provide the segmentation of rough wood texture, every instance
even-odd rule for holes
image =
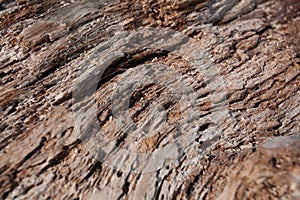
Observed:
[[[85,1],[53,1],[30,0],[0,1],[0,132],[0,189],[1,199],[300,199],[300,138],[299,134],[300,106],[300,67],[299,62],[300,4],[299,0],[221,0],[189,0]],[[133,154],[137,153],[155,158],[165,157],[159,150],[177,140],[179,133],[185,141],[180,152],[170,148],[167,156],[175,156],[175,161],[155,163],[149,168],[143,165],[135,168]],[[119,114],[123,112],[122,108],[126,108],[124,116],[129,116],[129,122],[118,124]],[[113,144],[113,149],[103,152],[103,137]],[[132,80],[136,80],[137,85],[134,91],[130,91]],[[193,99],[186,106],[181,96]],[[197,68],[192,62],[203,63],[204,68]],[[114,160],[117,154],[124,156],[121,161]],[[127,99],[128,105],[123,106],[122,98]],[[186,121],[182,120],[190,114],[192,118]],[[96,73],[85,73],[92,68]],[[97,117],[86,118],[91,113]],[[101,79],[94,78],[101,75]]]

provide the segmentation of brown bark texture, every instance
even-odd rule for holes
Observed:
[[[227,199],[300,199],[300,43],[300,0],[126,0],[122,1],[74,0],[57,1],[53,0],[0,0],[0,199],[147,199]]]

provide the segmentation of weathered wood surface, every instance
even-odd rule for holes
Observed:
[[[1,0],[0,15],[0,117],[0,180],[1,199],[300,199],[300,147],[299,124],[300,96],[299,92],[300,68],[299,64],[300,2],[296,0],[233,0],[213,1],[209,0],[111,1],[50,1],[30,0],[6,1]],[[172,162],[143,168],[132,168],[127,166],[133,163],[130,156],[137,152],[149,156],[158,155],[166,143],[172,143],[179,129],[184,139],[183,150]],[[122,96],[130,101],[126,112],[135,126],[118,124],[118,105],[122,105]],[[120,152],[126,159],[116,164],[106,156],[110,153],[99,151],[104,135],[114,146],[110,159]],[[158,71],[149,83],[144,78],[150,68]],[[183,95],[193,98],[186,106],[177,95],[183,91]],[[208,67],[202,71],[193,65],[193,59]],[[133,79],[139,84],[131,95],[129,85]],[[196,115],[190,122],[182,120],[186,113]],[[95,117],[84,119],[84,115],[95,108]],[[103,72],[100,82],[92,72],[87,73],[91,68],[97,73]],[[102,60],[107,61],[107,70],[100,69]],[[138,137],[142,129],[151,136]],[[191,53],[199,47],[203,55]],[[170,157],[174,149],[167,149]],[[99,126],[103,135],[99,138]],[[214,103],[214,96],[220,97]]]

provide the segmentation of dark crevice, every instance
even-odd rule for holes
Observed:
[[[263,101],[258,101],[254,104],[253,108],[258,108]]]
[[[211,126],[215,126],[217,125],[213,122],[207,122],[209,123],[205,123],[201,125],[200,126],[198,130],[198,132],[202,132],[209,128]],[[203,142],[204,141],[200,141],[200,140],[203,135],[202,134],[198,134],[200,135],[195,139],[195,142],[200,143],[202,146]]]
[[[35,186],[33,183],[32,185],[24,187],[22,193],[23,195],[28,193],[31,189],[35,187]],[[14,196],[15,199],[17,196]]]
[[[144,111],[145,113],[148,107],[148,110],[151,109],[151,105],[153,101],[153,99],[149,99],[151,100],[146,100],[141,104],[143,105],[139,107],[141,108],[135,112],[132,116],[131,118],[132,118],[135,123],[138,123],[139,118],[138,118]],[[157,87],[156,92],[157,96],[155,97],[159,97],[161,92],[162,91],[158,88]],[[137,98],[135,98],[132,103],[133,105],[134,103],[134,105],[138,103],[139,99]],[[148,94],[148,99],[149,97],[150,93],[149,91]]]
[[[43,65],[40,67],[43,69],[44,67],[47,68],[49,68],[44,71],[38,74],[37,77],[38,80],[42,80],[46,78],[48,76],[54,73],[56,70],[57,69],[65,64],[66,64],[66,59],[62,57],[58,58],[57,58],[51,61],[50,62]],[[52,66],[50,67],[48,67],[48,66]],[[45,67],[44,65],[45,65],[46,65]]]
[[[82,140],[78,139],[77,140],[70,144],[69,147],[70,150],[77,147],[78,145],[82,143]],[[73,127],[70,127],[72,128],[68,128],[71,129],[73,130]]]
[[[149,89],[155,85],[154,83],[150,83],[152,84],[145,85],[141,87],[136,90],[135,91],[132,95],[129,101],[129,108],[133,108],[141,98],[145,96],[145,94],[148,90]]]
[[[149,108],[150,102],[151,101],[146,101],[139,110],[135,112],[132,116],[132,118],[136,124],[138,121],[137,119],[140,114],[144,111],[145,111],[148,106]]]
[[[1,174],[8,169],[9,169],[9,166],[7,164],[3,166],[0,168],[0,174]]]
[[[2,198],[5,199],[6,199],[8,195],[11,191],[7,191],[3,193]]]
[[[273,126],[267,129],[269,131],[273,130],[274,131],[278,130],[282,125],[282,123],[280,122],[277,124],[279,125]]]
[[[117,173],[117,177],[121,177],[122,175],[122,171],[118,171]]]
[[[13,132],[12,134],[5,138],[2,138],[4,139],[0,141],[0,150],[4,149],[10,142],[10,140],[18,136],[20,134],[17,132]]]
[[[5,95],[6,98],[1,100],[7,100],[3,102],[0,103],[2,104],[0,104],[2,108],[1,107],[1,111],[5,111],[7,109],[11,106],[12,106],[11,110],[13,109],[14,111],[13,107],[17,107],[19,103],[20,103],[18,99],[14,98],[16,99],[9,99],[8,96]],[[13,111],[8,111],[9,114],[13,113],[11,112]],[[12,101],[9,101],[10,100]]]
[[[0,73],[0,77],[1,79],[7,75],[11,73],[11,71],[7,72],[1,71]]]
[[[48,161],[48,165],[43,168],[38,174],[39,175],[43,173],[49,169],[50,168],[55,166],[59,164],[69,155],[70,151],[69,147],[67,146],[65,146],[61,149],[63,150],[59,153],[53,158]]]
[[[15,0],[5,0],[7,1],[2,1],[2,3],[0,3],[0,11],[7,9],[7,6],[11,3],[15,2]]]
[[[210,123],[205,123],[200,125],[198,131],[198,132],[202,132],[209,128],[213,123],[208,122]]]
[[[266,24],[265,28],[264,26],[263,29],[256,31],[257,35],[262,36],[260,35],[264,35],[262,34],[269,30],[274,28],[272,26],[271,24]],[[258,44],[262,42],[261,41],[259,42],[258,43]]]
[[[127,53],[122,57],[120,57],[110,64],[103,73],[102,77],[98,83],[97,87],[97,91],[104,83],[108,82],[118,75],[124,73],[127,69],[132,68],[133,68],[148,61],[150,61],[155,58],[159,58],[167,56],[169,52],[165,50],[159,50],[155,51],[146,49],[142,50],[141,50],[131,53]]]
[[[2,132],[9,126],[5,123],[4,123],[0,125],[0,132]],[[1,151],[1,147],[0,149]]]
[[[70,28],[69,27],[69,32],[73,32],[79,28],[91,22],[97,20],[100,16],[104,15],[100,13],[101,14],[96,13],[98,14],[92,13],[87,13],[90,15],[90,19],[88,16],[84,16],[88,18],[87,19],[83,19],[79,22],[76,22],[76,24],[72,24]]]
[[[159,199],[159,196],[161,192],[162,188],[163,185],[166,179],[171,175],[172,171],[173,170],[170,170],[167,175],[162,178],[162,179],[156,182],[160,184],[158,186],[156,183],[156,188],[157,188],[155,192],[154,199]],[[162,195],[162,199],[164,198],[163,196],[165,195]]]
[[[240,91],[241,92],[243,93],[240,93],[240,96],[232,100],[230,100],[232,96],[233,95],[238,93],[239,91],[233,91],[235,92],[233,92],[228,94],[228,98],[227,99],[229,100],[228,104],[231,105],[238,102],[242,101],[247,98],[248,94],[248,90],[244,90]]]
[[[102,168],[102,163],[100,161],[96,161],[90,168],[90,169],[89,173],[85,176],[81,182],[83,182],[85,180],[89,179],[94,173],[98,171],[101,172]]]
[[[219,140],[220,136],[221,135],[216,135],[214,136],[210,139],[202,142],[200,149],[202,149],[204,151],[209,147],[213,145],[215,142]]]
[[[8,191],[4,192],[2,195],[2,199],[6,199],[11,192],[19,185],[17,181],[16,180],[16,176],[17,172],[16,170],[14,171],[10,174],[8,174],[8,176],[10,181],[9,185],[10,184]]]
[[[205,2],[205,0],[193,0],[189,1],[185,1],[182,3],[179,2],[178,8],[176,9],[179,13],[180,12],[188,10],[191,10],[195,8],[198,4]]]
[[[173,131],[177,129],[177,127],[175,127],[169,131],[165,133],[162,133],[158,139],[154,147],[156,149],[157,149],[161,146],[160,145],[167,136],[168,135]]]
[[[71,127],[67,129],[61,133],[61,138],[64,137],[67,132],[72,132],[74,129],[74,127]]]
[[[127,135],[128,134],[124,133],[116,140],[115,145],[117,147],[119,147],[123,141],[124,141],[127,136]]]
[[[17,100],[14,100],[12,105],[11,106],[10,110],[8,111],[7,115],[9,115],[17,111],[16,109],[18,106],[20,102],[19,99],[15,99]]]
[[[159,183],[161,183],[162,182],[159,177],[160,173],[160,170],[157,170],[156,173],[156,177],[155,186],[153,187],[158,188]],[[158,196],[160,192],[161,191],[155,190],[155,192],[154,196]],[[154,199],[159,199],[157,197]]]
[[[170,101],[166,102],[164,105],[163,103],[163,107],[166,109],[164,110],[168,110],[172,107],[176,105],[176,102]]]
[[[130,174],[129,172],[128,175],[127,175],[124,183],[122,187],[122,193],[118,198],[118,200],[121,200],[125,195],[126,197],[129,191],[130,182],[128,181]]]
[[[65,95],[60,99],[58,100],[53,103],[53,106],[57,106],[67,101],[72,99],[72,95],[73,94],[69,93]]]
[[[186,193],[187,197],[190,198],[191,198],[193,194],[192,193],[195,188],[195,184],[199,181],[201,175],[202,175],[200,172],[199,174],[195,176],[193,180],[189,185],[187,188]]]
[[[18,168],[19,167],[25,162],[28,160],[35,154],[41,150],[47,140],[46,137],[42,137],[38,146],[25,156],[21,163],[18,164]]]
[[[251,88],[247,88],[246,91],[247,94],[252,94],[245,103],[246,104],[252,103],[251,102],[254,98],[258,97],[263,94],[267,91],[268,91],[268,89],[257,92],[255,91],[259,90],[259,88],[263,86],[266,82],[271,80],[275,80],[277,76],[281,76],[280,75],[285,73],[285,71],[275,74],[272,76],[264,80],[263,82],[259,83],[258,83]],[[286,86],[284,85],[276,90],[278,90],[278,91]],[[273,81],[271,88],[272,86],[273,88],[273,84],[274,85],[276,81]]]
[[[179,195],[182,189],[183,183],[177,188],[179,189],[175,190],[171,198],[171,200],[176,200],[179,198],[177,198]]]

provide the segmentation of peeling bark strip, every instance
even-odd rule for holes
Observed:
[[[0,0],[0,175],[0,199],[300,199],[300,140],[299,136],[300,102],[299,86],[300,62],[299,50],[300,4],[299,0],[225,0],[221,1],[205,0],[167,0],[155,1],[149,0],[127,1],[60,1]],[[181,135],[187,143],[183,144],[177,141]],[[93,112],[92,116],[75,114]],[[150,30],[170,30],[164,33]],[[165,147],[167,154],[159,153]],[[194,53],[198,47],[204,51]],[[187,39],[176,40],[180,36]]]

